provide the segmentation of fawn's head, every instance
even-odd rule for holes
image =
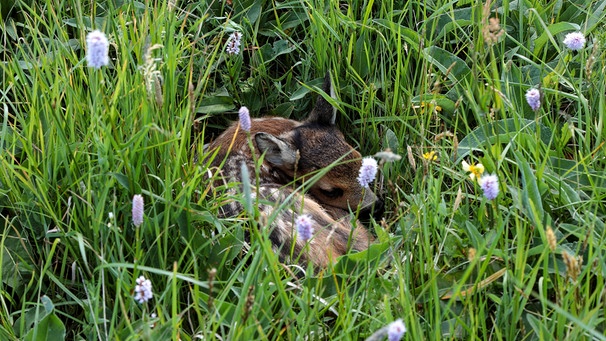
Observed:
[[[265,154],[266,161],[286,174],[290,177],[305,181],[322,169],[329,168],[327,172],[309,188],[308,192],[324,205],[345,209],[354,209],[359,205],[363,208],[370,208],[378,199],[370,189],[364,190],[358,181],[359,170],[362,164],[360,154],[347,143],[343,135],[335,126],[336,110],[326,99],[320,96],[314,108],[307,119],[293,129],[285,132],[278,136],[263,132],[256,133],[254,137],[257,146],[260,152]],[[328,73],[323,84],[323,92],[335,95]]]

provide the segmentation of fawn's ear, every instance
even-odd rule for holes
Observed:
[[[294,169],[297,161],[297,149],[290,143],[273,135],[266,133],[260,132],[255,134],[255,140],[258,148],[261,153],[265,153],[265,160],[274,165],[281,168],[290,170]]]
[[[336,118],[336,114],[337,110],[321,95],[319,95],[315,106],[311,112],[306,120],[307,123],[315,123],[327,126],[335,124]],[[331,81],[330,72],[327,72],[323,84],[322,89],[326,94],[330,94],[331,98],[335,98],[335,93],[334,88]]]

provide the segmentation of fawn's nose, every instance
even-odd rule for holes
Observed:
[[[377,197],[373,204],[363,208],[360,211],[359,219],[363,222],[368,222],[372,218],[379,221],[382,217],[384,212],[384,201],[380,198]]]

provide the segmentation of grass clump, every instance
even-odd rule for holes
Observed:
[[[604,339],[605,269],[605,155],[604,2],[481,2],[325,1],[274,2],[270,1],[36,1],[2,1],[0,172],[1,261],[0,338],[5,339],[262,339],[364,339],[401,317],[407,329],[405,339]],[[314,90],[328,69],[334,74],[340,128],[364,156],[388,149],[404,157],[399,161],[380,165],[387,208],[384,219],[367,224],[378,240],[368,251],[346,255],[330,268],[299,278],[289,266],[280,264],[254,212],[229,219],[218,218],[218,209],[228,199],[207,181],[203,146],[238,117],[237,108],[247,106],[254,117],[265,114],[301,119],[311,110]],[[86,65],[86,35],[96,29],[108,36],[109,65],[95,68]],[[566,33],[581,32],[587,43],[573,50],[564,43]],[[147,279],[151,283],[152,299],[135,301],[135,293]],[[133,222],[133,197],[143,197],[143,217]],[[235,32],[241,34],[240,50],[227,49]],[[526,93],[537,88],[541,97],[529,106]],[[472,180],[463,161],[476,172]],[[494,174],[487,193],[486,175]]]

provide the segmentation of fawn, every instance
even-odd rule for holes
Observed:
[[[335,126],[336,109],[320,95],[314,108],[303,122],[277,117],[252,118],[249,133],[245,132],[236,122],[207,146],[208,155],[215,155],[210,168],[217,171],[213,176],[215,183],[229,184],[242,182],[242,164],[246,167],[250,176],[253,200],[257,200],[260,213],[267,217],[274,216],[267,227],[272,247],[283,263],[298,260],[301,265],[309,261],[317,267],[325,267],[350,250],[364,251],[373,240],[372,235],[349,213],[358,209],[367,210],[380,201],[370,189],[364,189],[357,180],[362,156],[346,142],[344,136]],[[305,213],[313,220],[314,234],[308,242],[296,237],[295,217]],[[240,201],[234,200],[222,208],[222,216],[236,216],[245,210]],[[322,89],[325,93],[335,95],[329,75],[327,73]],[[316,173],[328,167],[328,171],[316,181],[309,181]],[[235,194],[238,189],[231,186],[230,193]],[[296,190],[302,185],[305,191]],[[252,152],[249,143],[249,137],[253,147]],[[261,162],[255,166],[255,159]]]

